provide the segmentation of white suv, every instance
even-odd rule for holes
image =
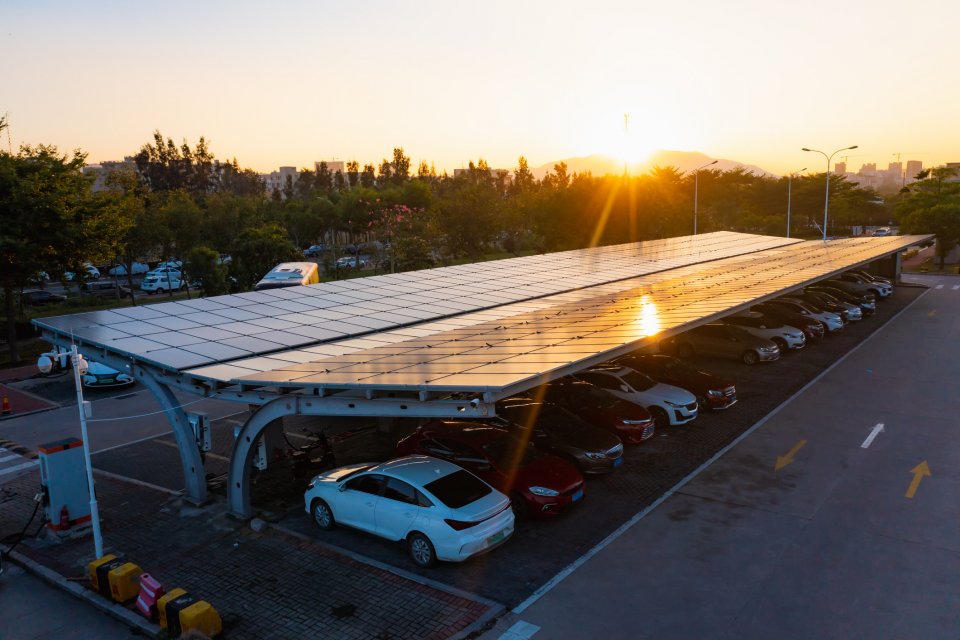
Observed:
[[[781,352],[804,348],[806,341],[803,332],[798,328],[780,323],[757,312],[745,311],[723,318],[724,323],[740,327],[745,331],[757,337],[770,340],[777,344]]]
[[[163,293],[170,291],[182,290],[186,288],[186,284],[181,278],[181,273],[176,271],[168,272],[151,272],[143,279],[140,285],[140,289],[145,292],[152,293]]]

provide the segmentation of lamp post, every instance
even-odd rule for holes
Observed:
[[[693,234],[697,235],[698,204],[698,174],[701,169],[716,164],[719,160],[715,160],[698,167],[695,171],[695,190],[694,213],[694,227]]]
[[[791,205],[792,177],[796,174],[802,171],[806,171],[806,168],[803,168],[788,175],[788,197],[787,210],[786,233],[786,237],[790,239],[790,234],[791,226],[790,228]]]
[[[82,390],[82,376],[86,373],[88,365],[86,361],[78,351],[75,344],[71,346],[70,356],[73,368],[82,438],[90,502],[90,514],[95,546],[96,559],[103,557],[103,549],[98,506],[94,483],[85,409]],[[44,373],[49,373],[53,366],[53,361],[45,354],[38,361],[38,368]]]
[[[833,156],[841,151],[857,149],[859,145],[854,145],[852,146],[836,150],[828,156],[825,152],[818,150],[806,148],[802,148],[802,151],[819,153],[824,156],[827,161],[825,198],[824,215],[823,238],[825,243],[827,239],[828,203],[829,203],[829,188],[830,166]]]

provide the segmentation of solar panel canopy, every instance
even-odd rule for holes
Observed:
[[[899,236],[806,242],[786,238],[719,232],[703,235],[589,249],[272,290],[132,307],[34,321],[45,330],[169,371],[177,371],[212,383],[329,390],[356,389],[442,392],[481,391],[501,395],[600,359],[617,355],[650,341],[844,270],[896,252],[927,237]]]

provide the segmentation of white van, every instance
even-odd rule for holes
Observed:
[[[140,282],[140,289],[145,292],[150,293],[164,293],[168,291],[173,291],[186,289],[186,283],[182,279],[181,273],[177,271],[167,271],[163,272],[151,272]]]
[[[269,272],[255,285],[254,290],[258,290],[314,284],[319,284],[319,273],[318,264],[311,262],[280,263]]]

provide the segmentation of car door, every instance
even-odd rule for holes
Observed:
[[[417,519],[422,508],[418,505],[417,492],[413,486],[399,479],[387,476],[382,496],[376,504],[375,519],[376,527],[375,534],[391,540],[399,540],[405,538]]]
[[[348,480],[343,484],[334,508],[335,518],[341,523],[371,532],[375,532],[375,512],[384,484],[384,476],[377,474],[364,474]]]

